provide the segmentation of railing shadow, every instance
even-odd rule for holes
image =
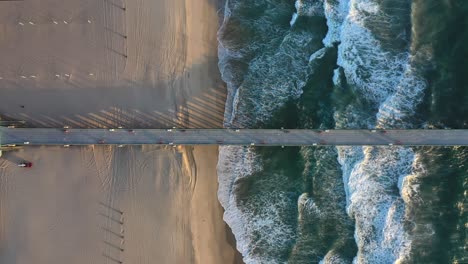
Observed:
[[[183,73],[171,80],[163,80],[154,85],[139,81],[123,80],[119,86],[110,87],[103,82],[95,87],[75,87],[66,89],[39,87],[42,83],[36,83],[36,87],[23,86],[17,86],[13,89],[5,88],[0,91],[0,97],[3,101],[0,105],[0,112],[5,120],[22,120],[26,122],[26,127],[44,127],[48,128],[68,126],[76,128],[167,128],[171,127],[186,128],[221,128],[224,115],[225,88],[218,76],[214,78],[213,87],[192,89],[191,81],[198,82],[197,78],[206,78],[206,68],[213,64],[213,57],[203,63],[194,65]],[[167,93],[173,93],[175,98],[168,99]],[[187,72],[191,73],[190,81]]]

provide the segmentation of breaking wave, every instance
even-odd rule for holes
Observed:
[[[415,128],[423,126],[416,113],[426,96],[427,84],[424,68],[432,59],[430,48],[412,43],[417,36],[410,0],[298,0],[294,3],[278,0],[265,0],[251,1],[231,0],[226,2],[223,23],[219,31],[219,68],[228,90],[224,127],[267,127],[290,126],[294,128]],[[237,241],[237,247],[242,254],[246,263],[352,263],[397,263],[411,261],[416,238],[431,240],[434,230],[428,224],[424,233],[416,233],[408,229],[414,219],[412,213],[418,201],[418,182],[425,168],[419,157],[419,150],[406,147],[364,147],[264,149],[249,147],[221,147],[218,166],[219,186],[218,198],[225,210],[224,219],[232,229]]]

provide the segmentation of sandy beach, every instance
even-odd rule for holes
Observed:
[[[226,95],[217,67],[217,49],[218,1],[152,0],[125,1],[119,0],[86,1],[74,0],[26,0],[0,3],[0,108],[0,114],[5,118],[26,121],[27,125],[38,127],[135,127],[139,128],[188,127],[206,128],[221,127]],[[3,153],[0,163],[0,263],[55,264],[72,263],[241,263],[222,215],[223,211],[217,199],[217,181],[216,168],[218,148],[213,146],[182,147],[166,147],[152,146],[115,148],[106,146],[70,147],[31,147]],[[34,167],[29,169],[20,168],[15,165],[24,160],[33,162]]]

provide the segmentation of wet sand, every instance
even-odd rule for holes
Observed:
[[[217,1],[151,0],[128,1],[112,0],[95,1],[63,0],[26,0],[19,2],[0,2],[0,99],[0,113],[3,117],[27,121],[28,126],[45,127],[118,127],[158,128],[175,126],[205,128],[222,126],[225,91],[218,72],[216,55]],[[114,148],[105,146],[69,147],[32,147],[4,153],[0,163],[0,263],[7,263],[150,263],[238,263],[239,258],[226,225],[222,220],[222,209],[217,200],[217,147],[184,147],[168,148],[155,146]],[[33,162],[33,169],[20,168],[15,165],[24,160]]]

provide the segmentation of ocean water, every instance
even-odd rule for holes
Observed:
[[[468,2],[456,0],[227,0],[224,6],[223,22],[219,30],[219,68],[228,89],[224,127],[278,128],[468,128],[468,45]],[[467,239],[468,147],[290,147],[284,148],[227,146],[220,148],[218,168],[219,182],[218,198],[225,209],[224,219],[232,229],[237,241],[237,246],[246,263],[467,263]]]

